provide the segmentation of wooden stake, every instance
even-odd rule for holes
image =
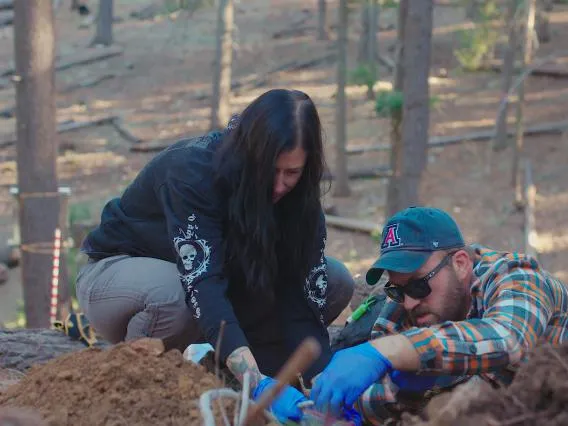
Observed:
[[[282,390],[286,386],[293,382],[296,378],[298,373],[303,373],[319,356],[321,352],[321,346],[314,337],[307,337],[301,344],[284,365],[275,378],[277,383],[262,394],[257,404],[254,404],[250,409],[244,423],[245,425],[249,424],[257,418],[264,410],[268,408],[270,404]]]
[[[54,235],[53,263],[52,272],[51,299],[50,308],[50,323],[52,327],[57,318],[58,304],[59,306],[58,299],[59,279],[60,261],[61,239],[61,232],[59,228],[56,228]]]

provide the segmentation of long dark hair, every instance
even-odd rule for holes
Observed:
[[[216,161],[216,182],[226,190],[228,215],[225,236],[225,271],[230,279],[243,280],[249,290],[262,292],[268,297],[273,296],[276,282],[284,277],[297,283],[303,283],[313,262],[321,212],[320,183],[325,166],[323,150],[321,123],[315,106],[309,96],[302,92],[293,90],[275,89],[265,93],[253,101],[238,118],[234,128],[227,132],[219,149]],[[297,185],[276,204],[272,202],[275,167],[278,156],[283,152],[290,151],[299,146],[303,147],[307,155],[306,163]]]

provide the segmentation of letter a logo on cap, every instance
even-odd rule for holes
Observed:
[[[401,241],[398,235],[398,223],[387,226],[384,232],[384,237],[381,245],[381,249],[385,249],[399,246],[401,245]]]

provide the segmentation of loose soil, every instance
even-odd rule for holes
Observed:
[[[108,349],[88,349],[59,357],[41,366],[32,367],[23,379],[0,394],[0,406],[21,407],[37,410],[49,426],[80,425],[201,425],[202,421],[197,402],[200,395],[211,389],[224,387],[220,381],[203,367],[185,361],[178,350],[165,352],[147,345],[120,344]],[[217,407],[214,411],[220,419],[220,412]],[[227,410],[230,416],[233,409],[227,406]]]
[[[519,369],[511,385],[506,388],[494,389],[484,382],[473,384],[465,384],[458,387],[450,394],[443,394],[433,399],[425,411],[425,419],[403,415],[402,426],[491,425],[526,425],[537,425],[558,426],[568,424],[568,361],[568,344],[557,347],[545,345],[536,348],[531,355],[530,361]]]

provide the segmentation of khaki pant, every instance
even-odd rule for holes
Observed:
[[[185,302],[185,295],[174,263],[153,258],[119,255],[89,263],[80,270],[76,284],[78,300],[82,310],[99,335],[111,343],[136,339],[142,337],[155,337],[163,339],[167,349],[176,348],[182,351],[190,344],[204,340]],[[324,317],[327,326],[337,318],[350,301],[354,290],[354,282],[348,270],[341,262],[328,257],[328,301]]]

